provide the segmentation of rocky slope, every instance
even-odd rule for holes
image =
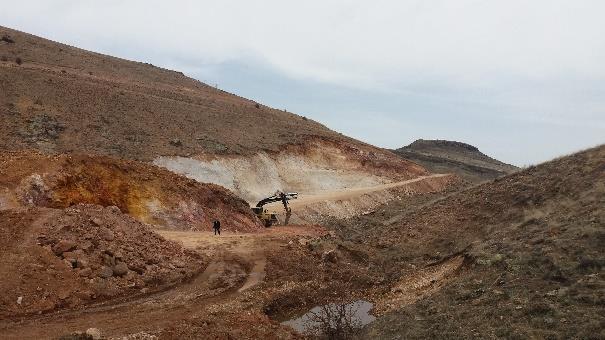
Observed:
[[[3,94],[0,101],[0,150],[35,149],[45,153],[101,154],[156,163],[200,181],[224,185],[252,201],[280,189],[287,191],[311,184],[314,191],[327,186],[342,188],[355,184],[367,174],[374,183],[408,179],[428,173],[422,167],[395,156],[391,152],[368,145],[339,134],[318,123],[301,116],[268,107],[209,86],[176,72],[159,68],[149,64],[134,62],[86,51],[0,26],[0,35],[9,37],[0,42],[0,86]],[[319,183],[312,183],[318,172],[328,176]],[[251,171],[255,172],[255,178],[246,178]]]
[[[407,146],[394,150],[394,152],[404,158],[417,163],[434,173],[454,173],[460,176],[466,180],[475,183],[489,180],[509,174],[518,170],[517,167],[501,162],[486,155],[479,151],[479,149],[471,145],[459,142],[442,140],[424,140],[420,139]]]
[[[385,267],[393,282],[449,261],[461,255],[465,261],[444,282],[432,281],[426,283],[425,291],[432,291],[432,295],[419,295],[421,299],[397,307],[380,318],[366,331],[369,338],[584,338],[591,339],[602,338],[605,321],[605,271],[605,145],[565,157],[468,189],[442,196],[427,197],[424,203],[394,201],[370,215],[334,224],[341,236],[375,250],[372,260]]]
[[[115,207],[104,208],[96,205],[77,205],[66,209],[55,209],[39,208],[0,210],[0,295],[0,318],[18,317],[23,315],[44,313],[64,308],[76,308],[82,305],[125,296],[131,298],[151,292],[179,283],[192,277],[201,271],[207,263],[198,253],[185,249],[177,243],[166,240],[152,231],[149,227],[122,213]]]

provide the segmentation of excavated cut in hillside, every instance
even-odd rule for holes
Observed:
[[[394,150],[394,152],[404,158],[420,164],[428,170],[437,173],[455,173],[468,181],[476,183],[494,179],[518,171],[517,167],[502,162],[492,158],[480,152],[477,147],[461,142],[442,140],[425,140],[419,139],[407,146]]]
[[[410,268],[429,267],[456,256],[465,256],[465,266],[449,284],[437,293],[382,317],[368,330],[368,337],[390,338],[396,335],[405,338],[597,338],[605,337],[605,177],[605,145],[558,159],[451,195],[398,216],[397,202],[377,213],[385,220],[394,222],[368,227],[369,219],[355,220],[343,232],[356,235],[355,240],[386,249],[380,255],[394,267],[410,273]]]
[[[224,230],[237,231],[254,231],[262,228],[259,221],[252,213],[247,203],[227,190],[217,185],[200,183],[146,163],[116,159],[107,156],[61,155],[50,156],[37,153],[16,152],[0,154],[0,210],[29,206],[37,206],[55,208],[64,208],[77,204],[95,204],[103,206],[117,206],[119,210],[132,216],[142,222],[152,224],[160,228],[184,230],[211,230],[212,220],[229,220],[224,225]]]

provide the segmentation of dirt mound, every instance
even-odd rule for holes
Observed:
[[[0,274],[3,278],[0,282],[0,318],[36,313],[42,313],[62,308],[75,308],[82,305],[123,296],[131,297],[160,289],[186,280],[202,270],[207,262],[196,252],[186,250],[177,243],[166,240],[152,231],[149,227],[120,212],[117,208],[88,205],[77,205],[64,210],[39,208],[0,211]]]
[[[605,322],[605,278],[603,270],[605,261],[605,145],[549,162],[436,200],[407,211],[395,201],[374,214],[380,217],[380,224],[371,215],[340,225],[341,235],[355,234],[355,240],[375,248],[374,259],[390,263],[392,270],[388,275],[403,277],[414,274],[417,269],[461,255],[467,259],[465,267],[438,293],[379,318],[369,331],[368,337],[445,338],[454,336],[465,338],[525,338],[530,337],[601,338]]]
[[[63,155],[49,156],[33,153],[7,153],[0,156],[0,209],[22,206],[38,206],[56,208],[64,208],[80,203],[96,204],[104,206],[117,206],[121,211],[130,215],[143,222],[152,224],[162,228],[194,230],[211,230],[212,221],[216,219],[223,221],[224,229],[230,231],[252,231],[262,228],[259,221],[251,212],[248,204],[225,189],[215,185],[199,183],[146,163],[116,159],[104,156]]]
[[[420,164],[431,172],[440,173],[454,173],[471,182],[481,182],[500,177],[518,171],[517,167],[501,162],[486,155],[480,152],[477,147],[464,143],[454,141],[440,140],[425,140],[419,139],[407,146],[394,150],[394,152],[404,158]]]

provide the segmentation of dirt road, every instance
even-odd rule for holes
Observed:
[[[367,194],[379,191],[392,189],[408,185],[414,183],[424,181],[431,178],[437,178],[451,176],[450,174],[435,174],[427,176],[422,176],[409,180],[378,185],[370,187],[346,189],[345,190],[327,191],[320,194],[300,194],[297,199],[290,201],[289,204],[292,209],[302,208],[315,203],[340,200],[347,200]],[[281,202],[275,202],[265,206],[269,209],[281,210]]]
[[[287,243],[291,239],[302,236],[318,236],[325,232],[320,228],[298,227],[293,226],[268,229],[260,233],[214,235],[208,232],[159,231],[166,238],[180,242],[186,247],[197,250],[209,256],[211,261],[204,271],[190,282],[182,284],[162,292],[154,294],[116,300],[110,302],[90,305],[76,311],[60,311],[55,313],[0,321],[0,333],[3,339],[39,339],[52,338],[93,327],[101,329],[106,337],[122,336],[143,331],[152,332],[177,324],[181,320],[197,315],[204,315],[218,309],[244,291],[252,288],[263,280],[266,261],[264,252]]]

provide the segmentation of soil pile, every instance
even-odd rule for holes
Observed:
[[[404,158],[420,164],[428,170],[437,173],[454,173],[460,176],[466,180],[475,183],[493,179],[518,171],[517,167],[501,162],[486,155],[479,151],[479,149],[469,144],[454,141],[438,140],[424,140],[420,139],[406,146],[393,151]]]
[[[224,229],[230,231],[254,231],[262,228],[259,221],[252,213],[247,203],[218,185],[200,183],[146,163],[116,159],[104,156],[64,155],[49,156],[26,152],[0,154],[0,209],[23,206],[38,206],[54,208],[65,208],[79,203],[96,204],[104,206],[117,206],[119,210],[130,215],[143,222],[152,224],[161,228],[195,230],[211,230],[212,221],[216,219],[223,221]]]
[[[87,304],[123,296],[130,298],[176,284],[188,279],[202,270],[207,262],[198,253],[185,249],[177,243],[166,240],[152,231],[149,227],[122,213],[115,207],[103,207],[92,205],[77,205],[64,210],[36,208],[0,211],[0,274],[3,278],[0,283],[0,317],[13,317],[27,314],[48,312],[59,308],[74,308]]]

